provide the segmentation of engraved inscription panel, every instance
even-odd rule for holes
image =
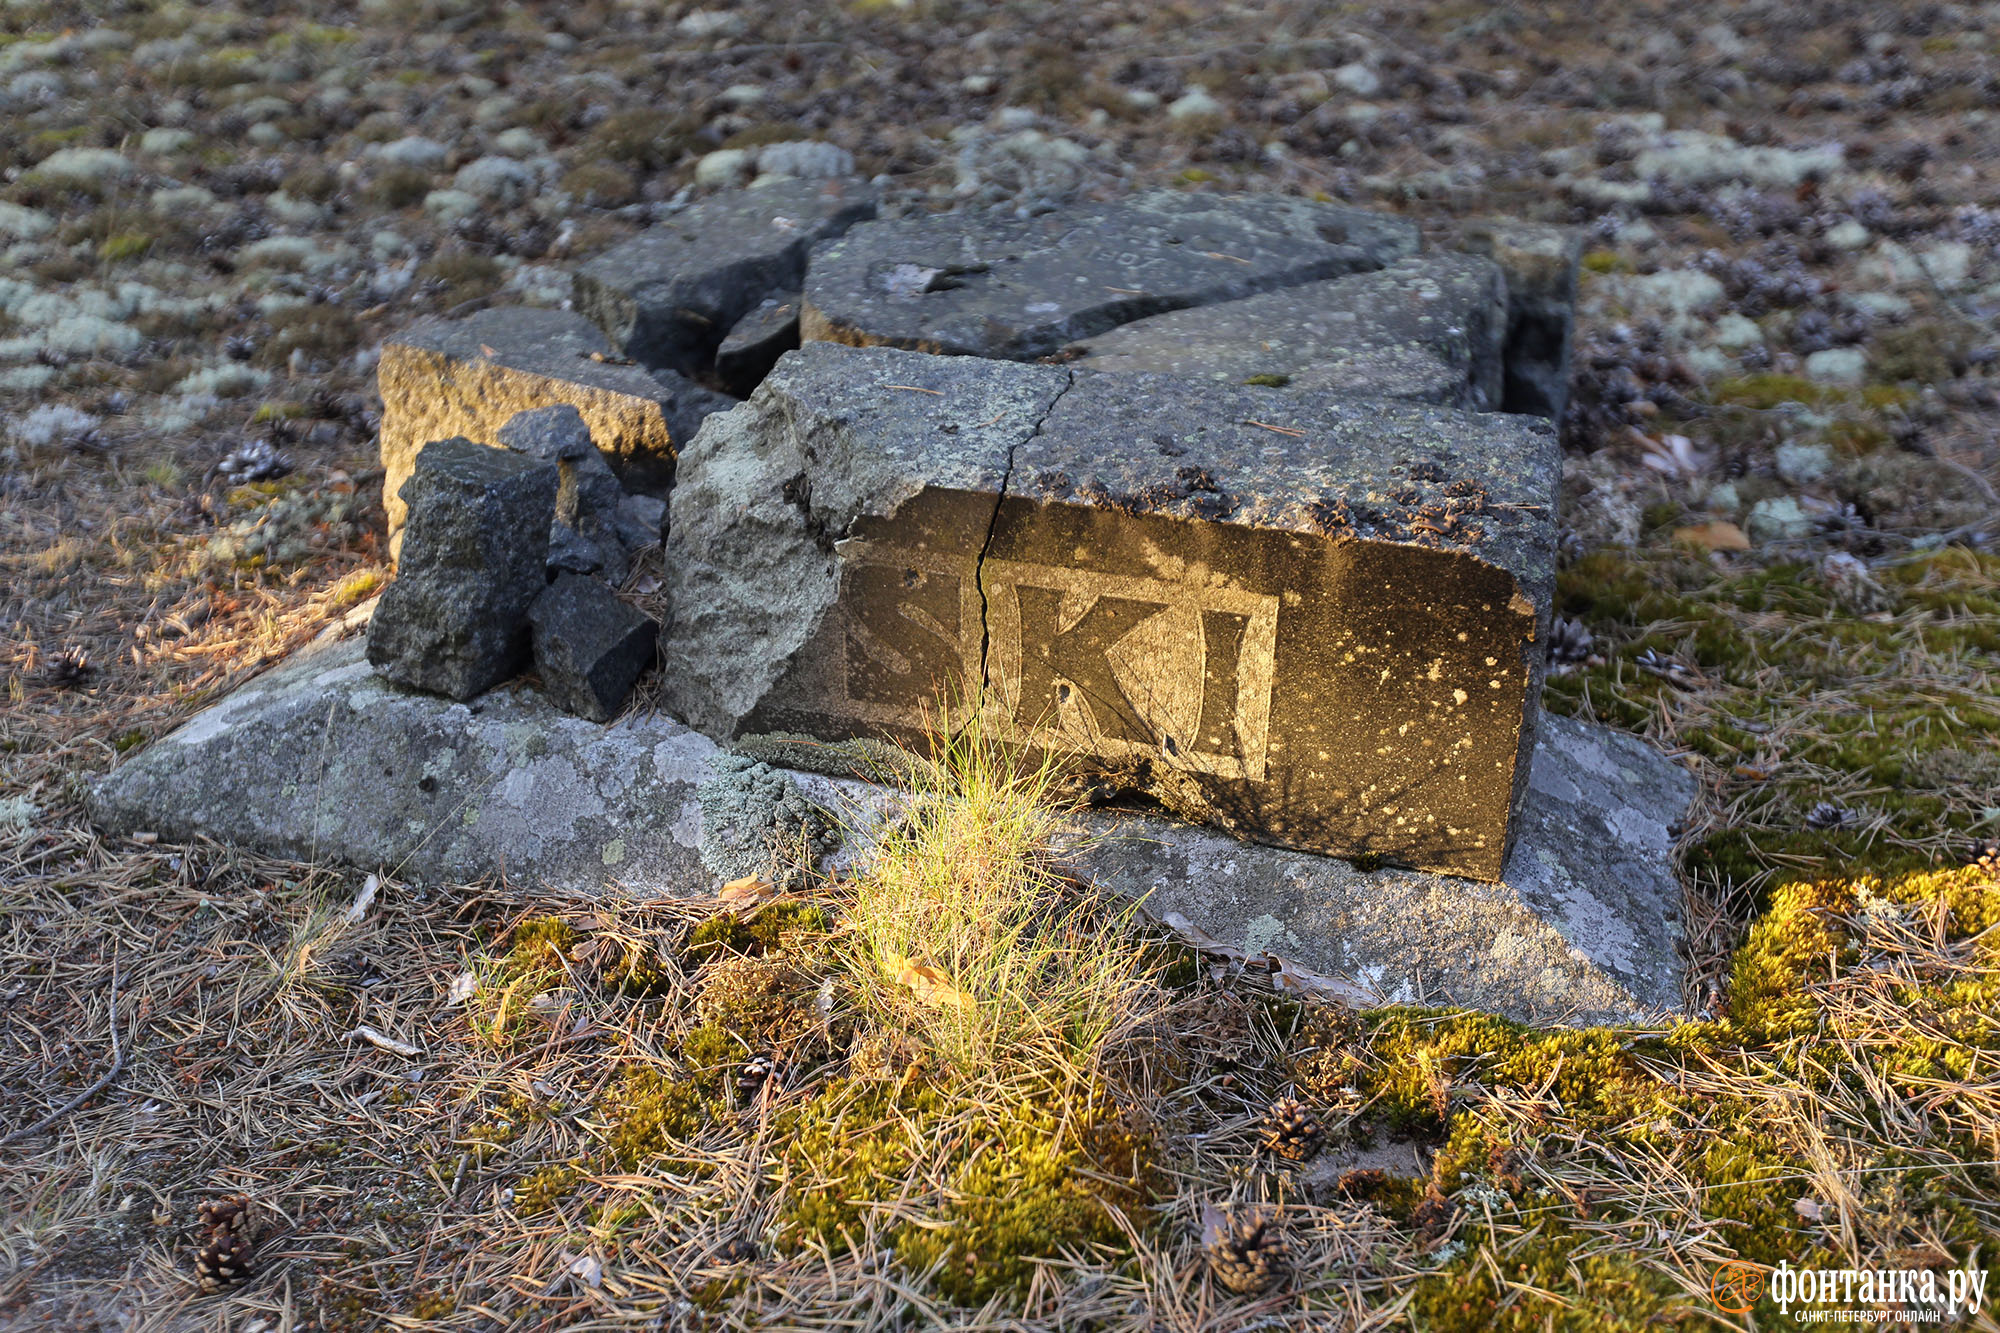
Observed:
[[[1075,747],[1109,758],[1158,754],[1179,767],[1224,778],[1257,781],[1266,776],[1279,598],[1227,587],[1197,586],[1037,564],[988,559],[981,574],[974,561],[876,544],[848,548],[839,670],[842,712],[870,722],[915,726],[963,681],[979,678],[982,637],[993,706],[1050,746]]]

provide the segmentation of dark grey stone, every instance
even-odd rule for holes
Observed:
[[[673,504],[667,563],[672,615],[663,639],[669,707],[712,736],[908,737],[975,694],[1047,748],[1087,756],[1112,786],[1133,788],[1252,838],[1490,878],[1500,875],[1530,753],[1552,586],[1558,447],[1545,422],[1321,393],[1232,389],[1151,374],[1101,374],[811,344],[785,357],[746,406],[714,420],[689,452]]]
[[[597,452],[581,413],[571,404],[562,403],[528,409],[515,414],[496,433],[497,444],[544,461],[569,462]]]
[[[656,497],[628,495],[621,501],[613,521],[617,537],[630,553],[662,541],[667,512],[666,502]]]
[[[1496,265],[1477,257],[1437,252],[1402,260],[1384,269],[1145,318],[1075,345],[1081,368],[1114,372],[1151,371],[1238,385],[1260,380],[1299,390],[1331,390],[1485,410],[1499,406],[1508,317],[1506,288]]]
[[[778,847],[834,824],[852,832],[837,861],[864,868],[874,831],[900,809],[894,792],[719,754],[713,742],[658,711],[628,714],[606,727],[563,714],[539,690],[496,690],[472,707],[394,688],[367,668],[359,642],[326,638],[240,688],[169,735],[128,757],[90,792],[90,815],[110,833],[220,838],[296,859],[390,870],[417,882],[456,884],[504,873],[563,893],[698,896],[738,873],[764,873]],[[1106,816],[1076,853],[1079,872],[1142,898],[1147,911],[1196,938],[1322,974],[1352,998],[1474,1006],[1526,1021],[1644,1022],[1681,1009],[1675,945],[1683,899],[1672,868],[1670,824],[1683,817],[1694,782],[1637,738],[1555,717],[1545,721],[1505,881],[1490,885],[1390,869],[1364,873],[1339,860],[1240,842],[1210,830],[1133,816]]]
[[[622,542],[613,535],[597,537],[585,536],[566,523],[557,520],[550,528],[550,544],[546,567],[552,580],[561,573],[594,575],[613,587],[621,585],[630,571],[630,561]]]
[[[1466,248],[1491,258],[1505,273],[1509,299],[1504,410],[1562,420],[1569,390],[1569,364],[1583,236],[1578,229],[1505,221],[1474,224],[1466,230]]]
[[[627,354],[645,365],[692,375],[710,370],[717,348],[732,327],[768,293],[800,286],[812,244],[840,234],[857,222],[876,215],[876,192],[860,181],[781,179],[712,196],[585,263],[574,276],[574,304]]]
[[[782,353],[800,346],[799,325],[800,293],[795,290],[771,294],[736,322],[716,352],[715,371],[718,379],[732,392],[747,397]]]
[[[368,639],[368,658],[389,680],[462,700],[474,696],[516,673],[528,653],[527,610],[546,584],[545,565],[558,481],[556,465],[455,437],[425,445],[400,493],[409,510],[401,565],[372,619]]]
[[[1417,250],[1417,229],[1403,219],[1294,198],[1152,192],[1114,203],[1070,209],[1025,219],[996,215],[933,215],[864,224],[816,250],[806,279],[802,338],[1014,359],[1038,358],[1134,319],[1381,267]]]
[[[661,641],[665,703],[676,715],[718,738],[782,727],[771,714],[791,695],[815,699],[826,690],[819,678],[842,679],[837,659],[846,634],[839,604],[844,579],[903,577],[870,564],[851,574],[847,551],[858,543],[888,539],[934,552],[945,563],[936,575],[917,573],[913,592],[940,638],[879,683],[902,717],[910,692],[964,686],[946,667],[977,667],[980,613],[965,558],[987,529],[1012,448],[1030,435],[1070,379],[1062,370],[972,359],[930,357],[881,349],[858,350],[820,343],[786,354],[746,404],[712,420],[686,451],[683,476],[671,497],[665,568],[670,613]]]
[[[591,437],[629,489],[664,491],[671,485],[676,452],[708,413],[733,406],[734,400],[672,375],[657,377],[620,359],[599,331],[575,313],[534,308],[498,308],[480,312],[461,320],[424,323],[385,343],[377,379],[384,403],[380,447],[392,550],[399,549],[405,510],[399,493],[419,449],[431,441],[457,436],[497,446],[501,429],[521,411],[566,403],[578,409]]]
[[[563,710],[598,722],[609,721],[621,708],[639,676],[654,658],[658,627],[651,619],[618,598],[601,580],[564,572],[543,590],[529,611],[535,664],[545,692]]]

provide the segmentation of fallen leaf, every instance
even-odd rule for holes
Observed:
[[[447,1007],[454,1007],[466,1003],[476,991],[478,982],[475,974],[467,970],[454,979],[449,989],[447,1000]]]
[[[1382,1003],[1381,998],[1358,985],[1301,968],[1283,959],[1277,959],[1271,979],[1273,989],[1281,993],[1338,1002],[1359,1008],[1373,1007]]]
[[[356,898],[345,914],[347,924],[357,924],[363,920],[376,897],[380,886],[379,876],[371,874],[366,877],[363,885]]]
[[[1739,526],[1725,521],[1712,521],[1702,524],[1677,528],[1674,532],[1674,540],[1695,545],[1711,551],[1749,551],[1753,545]]]
[[[892,954],[885,959],[891,977],[899,984],[909,989],[920,1002],[947,1008],[971,1009],[978,1005],[975,997],[953,986],[945,974],[934,967]]]
[[[722,901],[754,904],[763,902],[779,894],[777,886],[759,876],[751,875],[734,880],[724,885],[717,895]]]
[[[349,1041],[358,1038],[381,1049],[410,1058],[418,1057],[424,1054],[421,1048],[392,1038],[371,1027],[364,1025],[357,1027],[348,1034]]]
[[[1804,1220],[1815,1222],[1822,1220],[1825,1209],[1818,1201],[1808,1196],[1797,1200],[1795,1204],[1795,1212]]]
[[[568,1267],[569,1274],[578,1279],[586,1288],[597,1289],[602,1283],[602,1267],[600,1261],[590,1256],[586,1255],[576,1258]]]

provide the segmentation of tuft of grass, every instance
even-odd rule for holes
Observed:
[[[976,719],[903,768],[906,813],[878,841],[875,859],[854,886],[845,917],[869,1004],[878,1014],[898,1016],[949,1063],[966,1070],[1048,1060],[1087,1066],[1135,1019],[1155,989],[1155,956],[1139,947],[1134,905],[1112,903],[1080,890],[1056,872],[1053,848],[1069,830],[1068,803],[1059,793],[1060,767],[1055,757],[1031,757]]]

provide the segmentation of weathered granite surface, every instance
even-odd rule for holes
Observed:
[[[802,338],[1011,359],[1035,359],[1134,319],[1381,267],[1416,252],[1419,234],[1400,218],[1289,197],[1196,195],[1159,191],[1024,219],[992,214],[944,214],[862,224],[816,250],[805,279]]]
[[[811,247],[876,214],[874,189],[862,181],[784,179],[714,195],[581,265],[574,278],[574,307],[604,330],[623,352],[644,365],[692,375],[711,369],[718,346],[736,323],[770,293],[799,288]]]
[[[1498,408],[1502,394],[1503,348],[1508,326],[1506,288],[1496,265],[1474,256],[1434,253],[1404,259],[1383,269],[1149,317],[1074,345],[1080,368],[1114,372],[1151,371],[1238,385],[1259,381],[1299,390],[1330,390],[1484,410]]]
[[[467,705],[396,688],[367,668],[358,640],[320,641],[127,760],[92,790],[91,814],[108,832],[221,837],[283,855],[338,861],[431,882],[461,882],[500,872],[560,892],[595,893],[610,885],[647,896],[705,894],[752,863],[744,859],[798,834],[797,792],[864,836],[840,858],[865,862],[865,831],[895,800],[879,787],[752,764],[662,714],[629,715],[606,727],[565,715],[536,691],[503,688]],[[1393,869],[1362,873],[1341,861],[1237,841],[1208,830],[1133,816],[1106,816],[1082,868],[1225,944],[1338,978],[1380,997],[1482,1007],[1517,1018],[1627,1021],[1678,1008],[1680,890],[1672,873],[1667,826],[1684,814],[1693,781],[1639,740],[1596,726],[1551,718],[1544,729],[1506,882],[1488,885]]]
[[[781,732],[828,738],[915,735],[944,703],[977,694],[1049,748],[1096,757],[1109,777],[1252,837],[1495,879],[1501,873],[1530,748],[1553,578],[1557,444],[1544,422],[1324,394],[1228,389],[1164,376],[1103,374],[813,343],[785,357],[745,407],[713,420],[685,456],[665,561],[673,611],[662,635],[669,708],[718,739]]]
[[[529,652],[528,611],[546,585],[545,564],[558,487],[558,465],[457,437],[424,445],[400,494],[410,510],[401,565],[370,624],[368,658],[390,680],[464,700],[516,674]]]
[[[419,448],[433,440],[459,436],[496,446],[500,429],[520,411],[561,403],[573,405],[581,414],[594,441],[628,489],[663,491],[672,482],[675,453],[708,413],[733,406],[734,400],[671,374],[656,376],[635,365],[623,364],[600,332],[578,315],[556,310],[513,307],[481,311],[464,319],[421,324],[385,344],[377,372],[384,406],[380,442],[392,550],[398,550],[405,509],[398,493]]]
[[[744,407],[713,420],[689,447],[671,504],[665,570],[670,607],[661,645],[665,705],[700,730],[722,738],[779,728],[786,699],[819,697],[826,673],[853,684],[856,712],[870,717],[874,695],[884,700],[883,719],[908,721],[912,693],[935,706],[977,671],[981,627],[976,591],[964,567],[988,527],[1013,446],[1029,436],[1070,381],[1064,370],[974,359],[931,357],[882,349],[857,350],[821,343],[788,353]],[[870,587],[885,577],[903,588],[926,634],[919,640],[839,611],[844,587]],[[936,557],[909,571],[854,563],[855,543],[891,539]],[[884,631],[902,640],[902,653],[870,654]]]

